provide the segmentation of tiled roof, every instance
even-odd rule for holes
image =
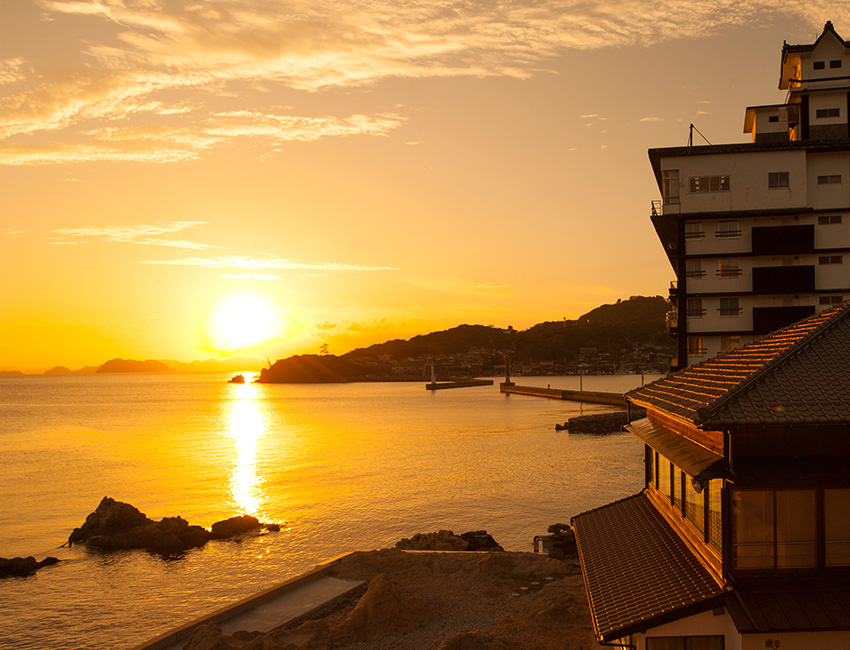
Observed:
[[[768,591],[750,591],[737,589],[727,597],[726,605],[738,631],[744,633],[792,632],[815,631],[846,630],[850,629],[850,589],[846,583],[842,585],[826,586],[804,590],[797,588],[792,590],[772,589]]]
[[[707,429],[731,425],[753,424],[850,423],[850,302],[846,302],[768,335],[749,344],[673,374],[627,393],[627,399],[637,405],[663,411],[677,418]]]
[[[644,493],[574,516],[573,523],[595,632],[598,639],[607,642],[661,623],[667,615],[673,618],[713,606],[709,601],[723,594],[723,589],[654,507]]]

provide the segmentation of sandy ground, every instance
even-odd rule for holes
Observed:
[[[197,629],[184,647],[189,650],[323,650],[333,648],[343,650],[550,650],[600,649],[594,639],[578,561],[561,561],[530,553],[407,552],[389,549],[356,553],[342,559],[331,571],[336,577],[369,580],[368,585],[325,607],[308,620],[267,634],[238,632],[230,637],[211,624]]]

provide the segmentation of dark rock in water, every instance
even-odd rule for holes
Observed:
[[[480,530],[478,531],[471,531],[461,534],[460,538],[468,542],[468,551],[505,551],[486,530]]]
[[[623,426],[629,423],[629,415],[627,411],[616,411],[612,412],[595,414],[570,418],[564,426],[556,425],[556,430],[568,429],[572,433],[605,434],[623,431]],[[645,409],[633,408],[631,414],[632,420],[645,417]]]
[[[241,515],[217,522],[212,525],[210,534],[212,539],[223,539],[227,538],[257,529],[263,526],[257,518],[247,515]]]
[[[69,543],[84,543],[91,547],[106,551],[141,549],[164,555],[176,555],[188,549],[203,546],[209,539],[223,539],[262,527],[274,532],[281,528],[275,524],[262,524],[255,518],[246,515],[215,523],[211,533],[199,525],[191,525],[181,517],[166,517],[159,521],[151,520],[132,505],[104,497],[96,510],[87,517],[83,526],[74,530],[69,537]]]
[[[104,497],[95,511],[88,515],[83,525],[72,532],[68,541],[72,543],[86,542],[93,537],[106,536],[113,536],[123,531],[153,523],[155,523],[130,504],[116,501],[108,497]]]
[[[404,538],[396,543],[395,547],[402,550],[466,551],[501,551],[505,550],[485,531],[471,531],[458,536],[448,529],[425,534],[419,533],[410,538]]]
[[[203,527],[189,525],[187,521],[179,517],[167,517],[158,522],[151,520],[132,505],[104,497],[95,511],[88,516],[83,526],[74,530],[68,539],[70,543],[84,543],[92,547],[107,551],[120,550],[142,549],[162,554],[172,554],[205,544],[211,536]]]
[[[58,559],[54,557],[48,557],[39,562],[32,556],[25,558],[18,557],[14,558],[0,558],[0,579],[11,577],[26,577],[33,574],[38,569],[58,563]]]
[[[244,375],[240,374],[238,374],[231,378],[228,382],[228,383],[237,384],[243,384],[245,383],[245,379]]]

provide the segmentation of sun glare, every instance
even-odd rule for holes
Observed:
[[[213,346],[220,349],[237,350],[253,348],[267,342],[281,334],[281,320],[276,307],[271,301],[261,295],[243,292],[229,295],[219,300],[214,307],[210,316],[208,326],[208,336]]]

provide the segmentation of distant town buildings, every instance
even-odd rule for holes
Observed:
[[[806,45],[784,45],[781,54],[779,88],[787,91],[786,103],[746,108],[743,132],[753,135],[751,143],[650,149],[649,156],[662,199],[652,202],[652,222],[678,278],[669,292],[674,306],[667,323],[678,344],[673,369],[699,362],[838,303],[850,295],[850,118],[850,47],[828,22],[816,42]]]

